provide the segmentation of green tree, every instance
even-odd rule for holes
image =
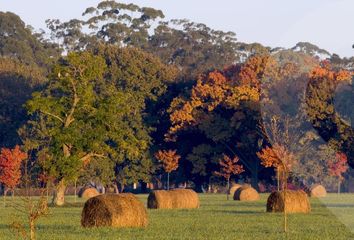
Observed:
[[[27,118],[26,111],[23,106],[31,97],[31,94],[38,89],[46,80],[42,73],[41,69],[35,66],[28,66],[14,59],[6,58],[0,58],[0,130],[1,134],[0,139],[0,145],[2,146],[11,147],[17,144],[20,144],[20,140],[17,132],[18,128],[26,122]]]
[[[9,12],[0,12],[0,56],[4,56],[19,60],[22,63],[29,65],[36,65],[42,68],[46,71],[46,68],[52,64],[59,56],[60,52],[58,48],[55,47],[55,45],[49,42],[44,39],[42,33],[33,33],[31,26],[26,26],[24,22],[16,14]]]
[[[64,204],[64,193],[68,182],[77,178],[80,171],[93,157],[104,158],[110,153],[114,154],[116,149],[129,155],[137,156],[139,145],[145,145],[144,141],[141,141],[135,137],[127,123],[123,119],[129,114],[128,95],[115,91],[110,84],[105,84],[103,76],[107,68],[103,58],[91,54],[87,52],[81,53],[71,53],[57,64],[46,87],[41,91],[34,94],[32,99],[27,102],[27,108],[33,119],[25,127],[26,133],[24,141],[30,147],[35,148],[39,152],[46,151],[48,155],[43,167],[50,176],[56,177],[56,193],[53,200],[55,204],[60,205]]]

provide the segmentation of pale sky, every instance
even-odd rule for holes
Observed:
[[[215,29],[236,32],[238,41],[249,42],[258,42],[271,47],[293,47],[297,42],[304,41],[310,42],[333,53],[349,57],[354,55],[354,50],[352,46],[354,42],[354,0],[237,0],[121,0],[121,2],[134,3],[139,5],[152,7],[163,10],[167,19],[178,18],[186,18],[196,22],[202,22]],[[80,17],[82,12],[89,6],[96,6],[101,0],[0,0],[0,11],[10,11],[16,13],[27,23],[37,29],[46,27],[44,21],[49,18],[58,18],[62,20],[67,20]]]

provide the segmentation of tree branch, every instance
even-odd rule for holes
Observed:
[[[86,162],[87,161],[91,159],[89,158],[95,157],[102,158],[106,157],[102,154],[99,154],[91,152],[92,153],[88,153],[84,155],[84,156],[80,158],[80,161]]]
[[[72,86],[73,92],[73,103],[68,115],[67,116],[64,124],[66,128],[67,127],[75,120],[73,117],[73,115],[75,111],[77,105],[79,101],[78,95],[77,94],[77,90],[73,80],[70,77],[70,82]]]
[[[47,115],[57,119],[58,120],[63,123],[64,123],[64,120],[60,117],[54,114],[41,110],[40,112]]]

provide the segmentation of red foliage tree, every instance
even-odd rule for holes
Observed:
[[[224,154],[222,159],[219,162],[220,168],[220,172],[215,172],[215,174],[224,177],[227,181],[227,189],[228,187],[227,196],[227,201],[229,198],[230,179],[232,175],[236,175],[240,174],[245,171],[244,170],[242,165],[237,164],[239,160],[240,159],[236,156],[232,159],[228,156]]]
[[[343,180],[344,179],[342,175],[344,173],[348,170],[347,156],[343,153],[337,152],[334,160],[329,162],[328,165],[328,170],[330,175],[338,178],[338,195],[340,192],[340,187],[341,183]]]
[[[5,190],[4,195],[5,197],[8,190],[12,190],[13,191],[14,189],[18,184],[20,180],[21,176],[21,162],[27,158],[27,154],[26,153],[21,151],[19,146],[18,145],[13,149],[3,148],[1,149],[0,160],[0,183],[4,184],[5,186]]]

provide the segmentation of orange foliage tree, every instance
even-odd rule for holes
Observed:
[[[166,173],[167,171],[167,190],[169,190],[169,177],[170,173],[178,168],[178,164],[180,157],[177,153],[177,151],[175,150],[160,150],[154,154],[157,160],[161,162],[165,171]]]
[[[296,163],[295,156],[283,146],[279,144],[274,144],[274,146],[270,147],[268,147],[268,146],[264,148],[259,152],[257,154],[261,161],[261,164],[266,167],[273,167],[276,169],[277,175],[278,185],[278,189],[279,191],[280,181],[281,181],[282,188],[286,187],[288,175],[293,165]]]
[[[338,152],[336,155],[335,159],[333,161],[329,161],[328,165],[329,173],[330,175],[338,178],[338,195],[340,192],[340,187],[341,183],[344,179],[342,175],[344,173],[348,170],[348,167],[347,158],[346,154]]]
[[[0,183],[2,183],[5,187],[4,193],[4,197],[5,197],[9,189],[10,191],[11,189],[14,194],[14,189],[19,183],[21,176],[21,162],[27,158],[27,154],[21,151],[19,146],[18,145],[13,149],[3,148],[1,149],[0,160]]]
[[[258,184],[259,160],[256,154],[260,149],[259,142],[266,138],[259,130],[257,125],[260,121],[260,103],[261,91],[260,87],[263,81],[266,83],[269,79],[276,80],[293,73],[296,69],[293,65],[289,64],[284,66],[277,63],[277,61],[268,55],[251,56],[245,63],[241,64],[233,65],[223,70],[216,70],[200,75],[197,81],[188,94],[183,94],[173,100],[168,111],[171,125],[165,136],[166,141],[176,141],[180,133],[187,131],[197,131],[203,134],[207,139],[220,148],[222,152],[228,152],[229,154],[238,155],[242,164],[252,177],[251,183],[255,188]]]
[[[296,162],[295,155],[289,151],[283,146],[279,144],[275,144],[271,147],[266,147],[256,154],[260,158],[262,166],[269,167],[273,167],[277,170],[278,188],[279,191],[279,182],[281,178],[282,185],[282,192],[284,195],[284,199],[286,199],[287,185],[288,176],[291,169]],[[284,230],[286,233],[288,228],[287,219],[286,207],[284,207]],[[283,203],[286,204],[286,201]]]
[[[228,188],[227,195],[227,200],[229,200],[229,193],[230,183],[230,179],[232,175],[236,175],[240,174],[245,171],[244,170],[242,165],[237,164],[239,160],[240,159],[236,156],[232,159],[228,156],[224,154],[222,160],[221,158],[219,162],[220,168],[220,172],[215,172],[216,175],[224,177],[227,181],[227,190]]]

